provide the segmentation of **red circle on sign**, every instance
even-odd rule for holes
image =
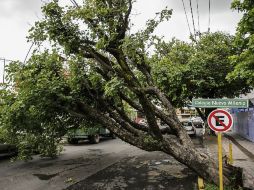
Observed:
[[[233,119],[230,113],[224,110],[220,109],[217,109],[213,111],[209,114],[207,121],[208,119],[208,123],[210,127],[213,131],[220,132],[225,132],[227,131],[232,127],[233,123]],[[226,114],[224,115],[228,118],[228,122],[229,121],[227,125],[218,119],[217,116],[214,115],[217,113],[221,113]],[[214,119],[218,121],[224,128],[223,129],[219,129],[215,127],[212,123],[212,119]]]

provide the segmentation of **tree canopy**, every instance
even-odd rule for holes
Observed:
[[[196,41],[189,43],[180,41],[175,39],[167,43],[163,42],[159,42],[157,45],[157,52],[152,60],[151,64],[153,68],[152,71],[157,83],[167,94],[176,106],[180,107],[188,105],[192,98],[222,98],[224,97],[233,98],[241,94],[247,93],[250,89],[246,82],[246,79],[238,78],[229,81],[226,76],[234,70],[234,69],[228,57],[235,55],[237,51],[233,43],[234,41],[234,37],[228,34],[220,32],[216,32],[214,33],[205,33]]]
[[[254,84],[254,2],[250,0],[244,0],[242,1],[238,0],[234,0],[232,4],[232,8],[243,13],[243,17],[242,18],[238,24],[236,37],[235,42],[235,47],[236,45],[238,51],[235,55],[231,57],[232,64],[234,65],[235,69],[228,77],[228,78],[232,80],[240,78],[242,79],[246,79],[253,88]]]

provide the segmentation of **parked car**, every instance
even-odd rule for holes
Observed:
[[[96,144],[100,142],[100,137],[106,137],[115,138],[115,135],[110,132],[109,130],[104,127],[95,128],[89,127],[83,127],[85,128],[73,129],[68,132],[68,143],[73,144],[79,144],[77,143],[81,140],[86,140],[88,139],[90,143]]]
[[[181,121],[181,123],[182,127],[186,130],[188,135],[193,136],[203,136],[205,132],[205,128],[204,123],[199,120],[193,120],[195,121],[189,120],[183,120],[185,121]],[[159,124],[158,122],[160,129],[162,129],[168,127],[162,120]],[[140,119],[138,123],[143,125],[147,126],[147,122],[146,119]]]
[[[194,129],[196,137],[197,136],[203,136],[205,133],[205,126],[203,122],[192,122],[193,124]]]
[[[191,136],[192,135],[193,136],[197,135],[195,134],[195,130],[192,122],[190,121],[182,121],[181,124],[183,128],[187,131],[187,134]]]
[[[11,157],[17,155],[18,151],[16,146],[15,145],[5,144],[0,144],[0,157]]]

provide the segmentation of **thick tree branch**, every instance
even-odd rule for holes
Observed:
[[[154,107],[150,101],[146,98],[145,94],[141,93],[142,94],[137,95],[139,99],[139,101],[143,109],[143,113],[145,114],[147,121],[149,127],[153,135],[155,135],[156,138],[160,139],[164,138],[163,137],[160,131],[159,127],[157,123],[157,120],[154,114]]]
[[[137,123],[133,121],[126,115],[125,111],[120,109],[116,107],[115,108],[115,109],[119,115],[123,118],[123,120],[127,121],[130,125],[136,129],[146,132],[149,132],[149,128],[148,127]]]
[[[172,105],[165,95],[156,87],[152,86],[148,86],[150,87],[146,87],[145,90],[148,93],[156,95],[158,99],[162,102],[163,105],[167,110],[170,115],[172,115],[176,112],[175,111]]]
[[[125,129],[121,127],[118,123],[108,116],[102,113],[88,105],[83,102],[79,102],[78,104],[77,102],[77,109],[76,111],[82,114],[84,114],[100,122],[102,125],[107,126],[108,129],[115,134],[120,138],[125,141],[132,145],[136,146],[144,150],[151,151],[161,150],[160,149],[160,143],[159,143],[155,140],[147,142],[146,139],[149,138],[149,135],[142,135],[138,138],[137,138],[131,133]]]
[[[190,138],[187,134],[185,130],[181,125],[180,121],[179,120],[176,115],[175,111],[172,105],[165,95],[156,87],[148,87],[144,90],[148,93],[150,93],[156,95],[166,109],[169,115],[167,115],[162,111],[157,108],[155,108],[156,115],[161,119],[167,124],[168,124],[171,129],[175,132],[180,139],[183,144],[188,145],[193,145],[193,144]]]
[[[118,30],[118,35],[117,40],[119,40],[119,41],[123,39],[124,39],[126,31],[127,31],[129,23],[129,17],[132,10],[132,0],[128,0],[128,6],[129,6],[124,18],[122,24],[118,29],[117,32]]]
[[[123,93],[124,92],[119,91],[118,93],[120,98],[126,102],[133,108],[138,111],[143,112],[143,110],[141,106],[136,102],[135,101],[130,99],[128,96]]]

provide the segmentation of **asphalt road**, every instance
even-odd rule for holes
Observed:
[[[108,139],[96,144],[90,144],[85,142],[75,146],[69,145],[64,146],[65,151],[56,159],[50,159],[40,158],[39,156],[35,156],[33,160],[26,162],[20,161],[12,163],[7,159],[0,160],[0,189],[3,190],[53,190],[59,190],[67,187],[71,184],[86,178],[91,175],[111,165],[129,155],[137,149],[117,139]]]
[[[65,150],[57,159],[46,159],[35,156],[33,160],[26,162],[20,161],[12,163],[8,160],[4,159],[0,160],[0,189],[3,190],[58,190],[68,188],[69,190],[76,189],[84,189],[88,190],[101,189],[164,189],[193,189],[195,185],[196,175],[189,170],[184,166],[176,161],[171,157],[165,154],[158,152],[149,153],[136,148],[125,143],[118,139],[107,139],[98,144],[92,145],[85,142],[78,145],[64,145]]]

